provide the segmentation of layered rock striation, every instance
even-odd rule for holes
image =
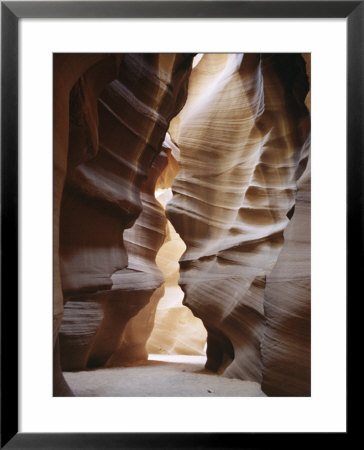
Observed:
[[[309,54],[200,54],[191,73],[193,54],[57,54],[54,59],[54,395],[72,395],[60,371],[129,365],[148,358],[148,352],[202,354],[206,333],[198,331],[197,323],[201,319],[207,331],[207,368],[228,377],[259,382],[267,395],[310,395],[310,163],[310,103],[307,74],[311,71]],[[173,186],[173,197],[167,205],[168,224],[163,206],[156,200],[155,189],[168,189],[177,173]],[[192,318],[176,303],[178,275],[185,303],[196,317]],[[188,342],[179,340],[178,335],[183,328],[189,336]],[[156,307],[164,294],[161,308]]]
[[[111,366],[122,365],[148,359],[148,353],[146,349],[146,344],[153,328],[156,309],[159,301],[164,293],[164,284],[165,280],[162,272],[156,264],[156,256],[167,236],[167,221],[164,208],[156,199],[154,194],[157,182],[161,176],[166,176],[171,149],[163,142],[162,150],[154,162],[149,172],[148,178],[142,187],[141,198],[143,208],[141,213],[132,228],[124,231],[124,241],[128,256],[128,264],[127,268],[115,273],[112,277],[116,288],[127,298],[134,294],[140,299],[142,307],[128,322],[123,332],[117,349],[110,358],[106,365]]]
[[[203,56],[191,75],[188,100],[180,115],[171,123],[170,132],[181,150],[180,171],[173,184],[173,198],[167,206],[168,217],[188,247],[180,260],[181,269],[180,284],[185,294],[184,302],[203,322],[208,332],[207,368],[231,377],[262,382],[262,365],[261,348],[265,327],[265,293],[266,279],[276,262],[284,241],[283,234],[296,201],[297,181],[306,167],[309,148],[310,118],[305,102],[308,86],[304,60],[298,54],[244,54],[216,55],[212,54]],[[280,314],[286,315],[282,308]]]
[[[120,347],[123,331],[130,318],[136,315],[163,281],[160,272],[153,266],[153,248],[140,252],[137,247],[148,243],[139,239],[141,223],[136,227],[137,245],[130,239],[128,244],[124,243],[123,230],[130,228],[144,209],[142,222],[157,218],[155,226],[158,230],[154,232],[148,223],[148,232],[155,248],[163,241],[163,234],[158,238],[163,222],[151,195],[158,173],[164,169],[167,158],[158,156],[171,119],[182,107],[186,98],[192,55],[180,54],[114,54],[110,55],[59,55],[55,57],[55,74],[59,68],[54,88],[55,106],[55,136],[54,141],[55,163],[55,247],[55,343],[59,326],[62,369],[73,370],[104,365]],[[134,259],[128,268],[127,246],[133,247]],[[59,324],[65,300],[65,313],[61,328]],[[60,304],[60,286],[62,290],[62,304]],[[56,124],[59,117],[62,127]],[[64,111],[66,119],[60,116]],[[149,259],[152,264],[144,263]]]
[[[310,175],[310,160],[305,171],[298,181],[295,209],[294,214],[284,233],[284,246],[272,271],[267,278],[264,307],[266,325],[262,345],[263,377],[262,387],[265,393],[270,396],[309,396],[311,392],[311,300],[311,244],[311,226]]]
[[[128,254],[128,267],[119,273],[119,284],[125,295],[129,295],[126,289],[127,285],[133,292],[139,290],[139,297],[144,296],[147,302],[138,313],[129,320],[122,334],[119,347],[108,361],[107,366],[123,366],[146,361],[150,354],[204,355],[204,348],[206,341],[206,332],[200,320],[194,317],[190,309],[182,305],[183,293],[178,285],[179,271],[178,259],[185,250],[185,245],[165,217],[165,205],[171,194],[170,186],[178,171],[179,150],[172,141],[167,133],[159,157],[160,163],[157,168],[153,167],[147,181],[142,188],[141,197],[143,209],[134,226],[124,232],[124,241]],[[149,291],[143,291],[143,285],[155,285],[156,289],[151,295]]]

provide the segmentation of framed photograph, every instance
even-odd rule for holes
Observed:
[[[362,273],[363,151],[363,2],[212,1],[1,2],[2,87],[1,140],[2,231],[1,362],[1,448],[243,448],[278,439],[310,439],[310,433],[335,433],[337,439],[347,438],[347,304]]]

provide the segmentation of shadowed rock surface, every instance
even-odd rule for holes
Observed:
[[[143,209],[140,191],[159,152],[171,119],[183,106],[187,93],[187,85],[193,55],[183,54],[114,54],[110,55],[79,55],[80,62],[85,61],[81,69],[79,60],[72,55],[63,55],[55,58],[55,73],[60,67],[63,79],[57,76],[54,93],[56,119],[68,109],[69,127],[65,124],[55,135],[55,252],[55,335],[56,337],[65,299],[65,308],[70,309],[61,327],[60,340],[61,360],[64,367],[75,370],[83,367],[103,365],[118,348],[125,325],[144,306],[161,283],[160,277],[143,277],[143,285],[134,290],[136,270],[127,269],[128,258],[123,239],[123,230],[131,227]],[[69,100],[69,105],[64,98],[58,101],[60,94]],[[129,279],[129,287],[121,279]],[[59,287],[63,293],[61,306]],[[83,314],[84,310],[97,312]]]
[[[73,395],[60,370],[82,372],[65,374],[76,395],[106,395],[215,396],[215,388],[205,391],[205,377],[226,387],[228,383],[250,383],[272,396],[310,396],[310,97],[308,78],[310,71],[310,54],[201,54],[191,73],[193,54],[56,54],[54,61],[54,396]],[[207,329],[207,359],[205,373],[166,364],[146,362],[149,353],[203,354]],[[216,396],[265,395],[258,389],[247,389],[244,393],[228,388]],[[132,377],[142,378],[142,370],[149,381],[144,387],[133,386]],[[163,206],[169,194],[155,189],[168,189],[173,181],[173,196],[167,204],[167,217]],[[179,304],[178,278],[185,297],[183,302],[194,315]],[[165,389],[157,380],[166,375]],[[136,370],[119,366],[137,365]]]
[[[274,268],[268,277],[265,292],[265,305],[266,326],[262,346],[263,370],[263,381],[262,388],[267,395],[274,396],[309,396],[311,392],[310,382],[311,362],[311,326],[310,317],[311,269],[310,260],[311,252],[310,173],[310,163],[299,180],[294,214],[284,233],[284,245]]]

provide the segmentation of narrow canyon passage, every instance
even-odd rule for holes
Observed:
[[[54,396],[310,396],[310,92],[310,55],[303,54],[154,54],[55,54],[54,118]]]
[[[193,355],[203,357],[199,359],[204,363],[206,359],[205,349],[207,336],[206,330],[201,320],[193,316],[191,310],[182,304],[184,294],[178,284],[180,275],[179,268],[179,259],[186,250],[186,246],[169,221],[167,221],[167,237],[165,242],[160,249],[156,257],[156,263],[162,272],[165,280],[164,287],[164,295],[160,300],[157,307],[153,331],[147,343],[147,350],[149,354],[149,359],[154,359],[158,355]],[[162,205],[165,208],[168,201],[172,200],[172,192],[170,188],[165,189],[160,189],[156,191],[156,198]]]
[[[193,316],[191,310],[182,304],[184,294],[178,284],[179,276],[179,258],[187,248],[168,220],[166,240],[156,255],[156,263],[164,277],[164,294],[159,301],[156,296],[157,305],[153,305],[153,300],[133,318],[124,333],[124,339],[127,340],[128,327],[133,330],[133,323],[146,321],[146,314],[150,314],[150,308],[156,306],[153,329],[146,345],[148,360],[132,361],[128,363],[125,359],[120,363],[121,367],[105,368],[76,372],[64,372],[65,378],[76,396],[131,397],[136,396],[189,397],[193,396],[204,397],[264,396],[258,383],[223,378],[205,369],[206,359],[206,343],[207,333],[201,320]],[[155,194],[156,199],[164,208],[172,196],[171,188],[157,190]],[[135,339],[132,330],[128,339]],[[131,231],[126,233],[126,238],[132,234]]]

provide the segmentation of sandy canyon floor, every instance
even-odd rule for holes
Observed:
[[[261,397],[265,396],[258,383],[226,378],[204,370],[205,357],[193,356],[172,356],[150,355],[149,360],[141,365],[125,367],[99,369],[77,372],[65,372],[64,376],[76,396],[87,397],[208,397]]]

